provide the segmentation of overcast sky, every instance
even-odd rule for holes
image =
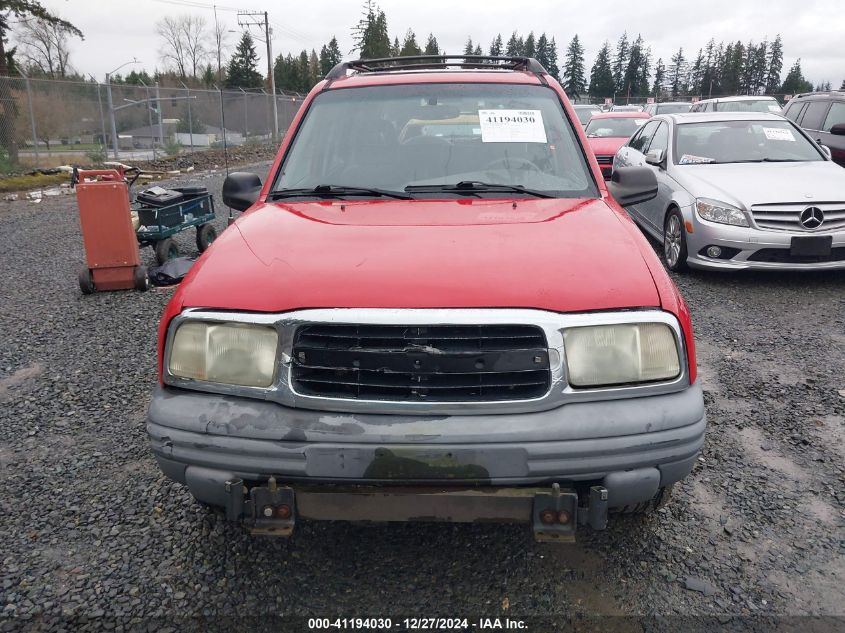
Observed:
[[[665,62],[681,45],[689,59],[711,38],[728,41],[783,37],[785,54],[783,78],[796,57],[800,57],[805,76],[814,83],[829,80],[835,89],[845,78],[845,0],[623,0],[534,0],[525,3],[512,0],[381,0],[378,4],[386,12],[391,38],[398,35],[401,41],[407,28],[413,28],[421,45],[432,31],[448,53],[461,53],[467,36],[482,44],[485,54],[494,35],[501,32],[505,41],[514,28],[522,34],[544,32],[556,38],[562,63],[565,46],[577,32],[586,48],[587,73],[600,46],[606,38],[614,44],[624,30],[635,37],[639,32],[651,47],[654,60],[662,56]],[[154,23],[164,15],[202,14],[213,24],[212,0],[41,0],[43,4],[80,27],[86,40],[73,42],[71,62],[76,69],[99,77],[135,56],[147,70],[162,66]],[[218,20],[237,31],[237,9],[268,11],[273,29],[273,54],[318,49],[335,34],[346,56],[352,47],[351,27],[359,20],[364,0],[222,0],[217,3]],[[229,32],[230,47],[240,35]]]

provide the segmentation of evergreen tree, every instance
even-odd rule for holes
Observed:
[[[627,32],[624,32],[617,44],[615,58],[614,56],[612,69],[615,87],[615,92],[620,93],[624,93],[624,74],[627,67],[630,53],[630,49]]]
[[[651,62],[652,54],[650,48],[646,48],[641,51],[641,59],[639,77],[639,86],[637,92],[637,94],[642,96],[650,94],[649,80],[651,75]]]
[[[702,96],[711,94],[711,82],[715,83],[717,76],[717,52],[714,39],[711,37],[704,51],[703,65],[700,82],[697,92]]]
[[[213,87],[215,80],[215,73],[211,64],[207,64],[202,74],[201,80],[204,87],[209,89]]]
[[[655,98],[660,98],[663,94],[666,81],[666,69],[664,64],[662,58],[658,58],[655,68],[654,80],[651,93]]]
[[[702,80],[704,73],[705,62],[703,49],[699,49],[697,56],[691,67],[689,69],[689,73],[687,83],[689,93],[695,95],[702,95]]]
[[[467,41],[464,48],[463,53],[466,55],[473,55],[474,53],[475,47],[471,38],[472,37],[468,37]]]
[[[843,79],[842,83],[839,89],[840,90],[845,90],[845,79]]]
[[[633,96],[641,95],[643,68],[648,72],[648,63],[645,56],[644,44],[641,36],[639,34],[635,41],[631,44],[628,55],[628,61],[622,76],[622,94]],[[646,75],[645,80],[646,89],[642,94],[648,93],[648,78]]]
[[[768,49],[766,62],[767,66],[765,84],[765,94],[776,94],[780,86],[781,74],[783,66],[783,51],[781,35],[778,34]]]
[[[204,134],[207,128],[201,119],[201,108],[192,107],[189,118],[188,111],[188,105],[183,105],[181,110],[176,128],[176,132],[190,134]]]
[[[720,91],[725,94],[738,94],[741,92],[744,73],[745,53],[745,46],[738,40],[735,44],[729,44],[726,48],[720,74]]]
[[[532,30],[529,34],[525,40],[523,46],[523,55],[531,58],[535,57],[536,53],[536,46],[535,37]]]
[[[554,37],[551,38],[548,49],[548,65],[546,68],[550,75],[558,80],[560,76],[560,70],[558,66],[558,52],[556,42]]]
[[[598,53],[590,73],[589,93],[593,99],[602,99],[608,97],[612,97],[615,91],[615,85],[613,77],[609,42],[605,41]]]
[[[567,49],[564,61],[563,78],[563,87],[567,94],[576,98],[586,91],[586,81],[584,63],[584,49],[580,42],[578,35],[576,34],[571,41]]]
[[[521,56],[525,47],[522,39],[515,30],[508,41],[505,54],[508,56]]]
[[[260,88],[263,82],[261,74],[257,70],[258,57],[255,49],[254,42],[249,32],[244,32],[229,62],[227,69],[226,88]]]
[[[424,52],[425,55],[438,55],[441,53],[439,45],[434,35],[430,33],[428,38]]]
[[[813,86],[803,75],[801,67],[801,61],[799,57],[790,69],[779,91],[785,94],[797,94],[812,91]]]
[[[387,57],[391,55],[391,45],[389,37],[385,13],[369,1],[365,6],[365,12],[358,24],[353,31],[355,45],[353,50],[359,52],[361,58],[370,59]]]
[[[306,50],[302,50],[299,56],[297,64],[298,68],[299,84],[297,90],[303,93],[307,93],[312,86],[311,77],[309,58],[308,54]]]
[[[401,52],[401,46],[397,36],[396,36],[392,45],[390,49],[390,56],[395,58],[400,56]]]
[[[503,41],[501,34],[497,34],[497,36],[492,42],[489,51],[490,56],[502,56],[504,52],[504,48]]]
[[[677,53],[672,56],[670,60],[670,65],[667,74],[667,78],[670,94],[673,99],[681,95],[686,93],[687,62],[683,54],[683,48],[680,48]]]
[[[308,90],[317,84],[322,76],[320,72],[321,68],[318,57],[315,50],[313,48],[309,56],[308,70],[309,82]]]
[[[535,57],[542,66],[548,70],[549,54],[549,42],[545,33],[542,33],[537,41],[535,53]]]
[[[402,47],[399,54],[401,56],[418,56],[422,54],[422,51],[417,42],[413,30],[409,29],[406,33]]]
[[[481,56],[483,55],[483,51],[479,43],[475,47],[473,54],[476,56]]]

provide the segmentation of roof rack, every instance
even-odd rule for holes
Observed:
[[[363,59],[339,63],[326,75],[325,80],[332,81],[346,76],[347,71],[356,71],[360,73],[379,72],[388,72],[431,69],[443,69],[452,67],[482,69],[525,71],[541,74],[547,74],[546,70],[536,59],[528,57],[461,55],[419,55],[387,58]]]
[[[795,94],[792,98],[793,99],[812,96],[819,95],[832,95],[845,94],[845,90],[839,89],[830,89],[832,90],[819,91],[815,91]]]

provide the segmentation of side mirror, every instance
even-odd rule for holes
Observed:
[[[824,145],[819,145],[820,148],[828,160],[832,160],[832,153],[830,148]]]
[[[845,136],[845,123],[840,123],[832,126],[829,132],[834,135]]]
[[[625,207],[645,202],[655,198],[658,191],[657,179],[653,170],[647,167],[621,167],[613,171],[611,179],[606,185],[611,195],[621,206]]]
[[[245,172],[232,172],[226,178],[223,184],[222,191],[223,202],[227,206],[240,211],[245,211],[251,207],[256,201],[260,192],[262,185],[260,178],[256,174]]]
[[[662,149],[655,149],[649,150],[645,157],[645,162],[648,164],[660,167],[664,163],[666,151]]]

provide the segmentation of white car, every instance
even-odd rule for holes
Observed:
[[[736,96],[722,97],[702,100],[693,104],[689,111],[696,112],[769,112],[781,115],[782,111],[780,104],[774,97],[768,96],[758,96],[748,95],[746,96]]]
[[[654,199],[627,208],[630,215],[643,230],[662,242],[666,266],[675,272],[690,267],[716,269],[845,269],[845,170],[830,160],[830,150],[817,144],[789,120],[774,114],[746,112],[730,113],[660,115],[650,119],[614,156],[613,168],[650,165],[658,180],[658,195]]]

